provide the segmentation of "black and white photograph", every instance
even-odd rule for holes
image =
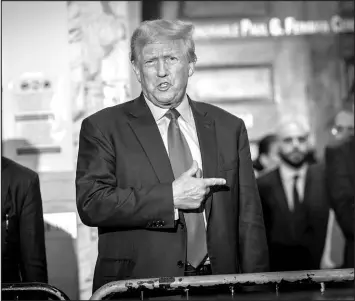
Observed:
[[[354,1],[8,1],[1,1],[1,264],[1,300],[353,300],[354,294]]]

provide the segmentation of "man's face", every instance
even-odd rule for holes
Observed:
[[[335,120],[335,124],[332,130],[332,133],[337,140],[341,140],[354,135],[354,115],[349,112],[343,111],[342,111],[336,116]]]
[[[143,93],[147,99],[157,106],[164,108],[177,107],[183,99],[185,94],[189,76],[193,75],[194,69],[194,63],[189,63],[184,50],[184,46],[182,40],[176,41],[164,41],[155,43],[147,44],[138,55],[138,60],[133,66],[134,71],[141,85]]]
[[[290,123],[283,128],[280,132],[280,138],[279,151],[281,159],[287,163],[294,167],[298,167],[302,166],[306,159],[306,156],[310,149],[308,138],[308,133],[299,124],[295,123]]]

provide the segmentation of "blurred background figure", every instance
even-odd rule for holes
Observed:
[[[333,209],[330,210],[327,233],[326,244],[323,255],[321,267],[325,269],[334,268],[340,268],[342,265],[344,260],[343,255],[344,255],[345,239],[342,231],[335,216]],[[334,123],[331,129],[332,139],[328,147],[332,148],[333,146],[341,144],[344,141],[354,136],[354,115],[352,109],[347,105],[337,113],[334,119]]]
[[[259,141],[258,146],[258,156],[253,162],[253,166],[255,173],[257,177],[277,167],[279,163],[278,149],[277,142],[277,136],[273,134],[270,134],[265,136]]]
[[[334,122],[331,132],[336,142],[337,141],[341,141],[345,139],[354,135],[354,114],[353,109],[349,103],[350,102],[347,102],[343,109],[342,109],[335,115]]]
[[[337,143],[333,143],[326,148],[325,154],[327,181],[327,186],[329,190],[331,205],[331,219],[329,220],[330,226],[328,227],[327,244],[325,259],[326,263],[332,264],[336,267],[345,268],[354,268],[354,230],[353,226],[354,204],[354,190],[353,186],[354,182],[354,133],[353,129],[354,107],[354,82],[349,92],[346,106],[352,108],[351,114],[353,119],[350,122],[350,117],[347,119],[348,123],[342,127],[348,130],[338,131],[337,139]],[[345,238],[345,248],[343,248],[344,244],[343,239],[339,230],[339,225]]]
[[[354,192],[353,188],[354,178],[354,162],[353,158],[354,152],[354,139],[350,137],[338,145],[328,147],[325,152],[327,175],[329,193],[331,200],[331,206],[334,212],[336,220],[330,221],[335,224],[337,221],[346,239],[344,253],[342,260],[343,264],[339,267],[346,268],[354,267],[354,231],[353,226],[354,204]],[[339,249],[339,231],[336,233],[335,225],[330,231],[331,239],[331,249]]]
[[[279,149],[280,163],[278,168],[258,178],[257,182],[262,203],[270,257],[270,271],[285,271],[298,270],[319,269],[325,241],[329,209],[325,185],[324,173],[322,164],[308,164],[308,155],[311,148],[308,125],[298,118],[287,118],[282,120],[278,128]]]
[[[350,108],[344,108],[336,114],[334,121],[334,125],[331,131],[331,132],[333,136],[336,141],[341,141],[345,139],[354,135],[354,114]]]
[[[47,283],[48,281],[45,245],[44,224],[41,193],[38,175],[33,171],[7,158],[2,156],[1,161],[1,229],[2,272],[1,279],[2,283],[37,282]],[[41,294],[22,296],[28,299],[31,297],[40,298]],[[7,299],[7,295],[3,294],[2,299]]]

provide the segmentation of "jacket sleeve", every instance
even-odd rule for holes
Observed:
[[[328,147],[325,152],[326,164],[327,186],[329,191],[331,206],[335,213],[338,222],[346,237],[354,239],[353,221],[354,201],[353,184],[349,173],[347,165],[352,163],[344,160],[345,156],[339,147]]]
[[[239,146],[238,150],[239,154],[239,189],[240,193],[239,202],[240,213],[239,220],[239,236],[241,263],[241,269],[243,273],[265,272],[269,270],[269,260],[267,243],[261,203],[252,165],[249,142],[245,126],[243,121],[241,128],[238,142]]]
[[[76,175],[76,199],[78,212],[82,222],[88,226],[95,227],[132,228],[157,228],[157,224],[160,229],[174,227],[174,209],[173,202],[172,183],[159,183],[155,185],[138,188],[134,187],[120,187],[117,183],[121,182],[116,176],[116,160],[122,159],[115,156],[114,148],[108,137],[104,135],[97,126],[92,123],[89,119],[85,119],[82,123],[79,140],[79,148]]]
[[[42,200],[40,190],[40,185],[38,175],[36,175],[31,181],[23,202],[19,222],[21,253],[21,273],[24,282],[39,282],[46,283],[48,282],[46,254],[45,241],[44,226]]]

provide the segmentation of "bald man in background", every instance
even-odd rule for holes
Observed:
[[[279,124],[277,135],[279,142],[280,167],[258,178],[257,182],[262,203],[269,250],[271,271],[285,271],[319,269],[325,241],[329,211],[329,206],[325,186],[325,176],[323,164],[309,165],[307,158],[311,148],[308,125],[299,118],[286,118]]]

